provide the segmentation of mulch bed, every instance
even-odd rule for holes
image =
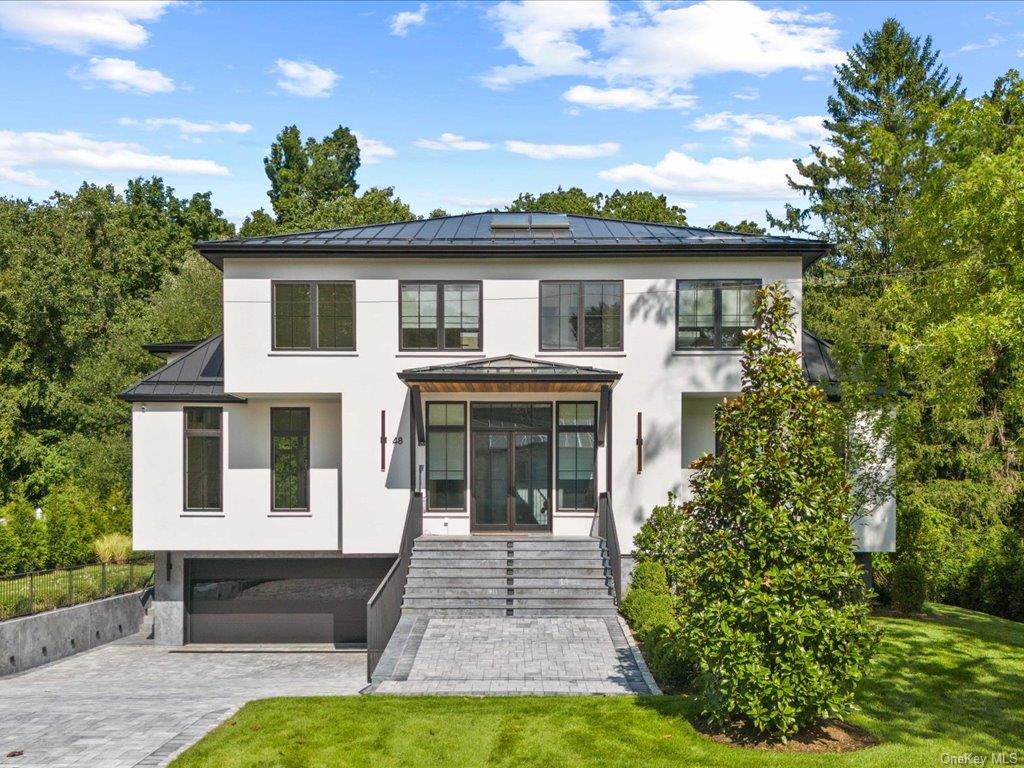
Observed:
[[[715,742],[739,747],[759,749],[776,752],[815,753],[842,753],[854,751],[879,744],[879,739],[863,728],[839,721],[830,720],[794,736],[784,742],[777,738],[764,735],[747,725],[739,723],[727,726],[714,725],[702,719],[694,722],[695,729]]]

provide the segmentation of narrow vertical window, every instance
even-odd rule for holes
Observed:
[[[429,510],[461,510],[465,508],[466,477],[466,412],[464,403],[428,403],[427,408],[427,498]]]
[[[481,350],[481,284],[476,282],[401,282],[400,287],[400,347],[406,350]]]
[[[582,509],[591,510],[596,508],[596,445],[597,403],[559,403],[557,422],[557,490],[558,508],[565,510]]]
[[[309,509],[310,420],[309,408],[271,408],[272,497],[272,509],[276,511],[304,511]]]
[[[221,509],[222,465],[222,409],[214,407],[185,407],[184,411],[185,427],[184,432],[185,510],[208,511]]]
[[[354,282],[322,282],[316,284],[317,349],[355,349],[355,317]]]
[[[623,346],[623,284],[619,281],[543,281],[540,285],[540,349],[545,350],[620,350]]]
[[[275,283],[273,287],[274,348],[282,349],[312,349],[312,289],[310,283]]]

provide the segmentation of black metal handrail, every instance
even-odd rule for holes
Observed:
[[[616,604],[619,604],[621,597],[621,553],[610,495],[608,492],[602,492],[599,497],[598,512],[598,534],[605,542],[612,572]]]
[[[369,681],[401,617],[401,608],[407,580],[414,542],[423,533],[423,497],[421,492],[414,492],[408,506],[398,556],[376,589],[367,602],[367,680]]]

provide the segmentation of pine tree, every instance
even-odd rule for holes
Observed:
[[[687,563],[679,590],[683,643],[694,659],[706,715],[723,724],[740,718],[762,732],[784,737],[823,719],[841,716],[847,710],[875,645],[861,573],[852,554],[849,487],[835,446],[842,422],[822,391],[804,380],[794,342],[792,298],[777,282],[759,291],[755,306],[756,328],[744,335],[742,394],[717,408],[720,451],[699,460],[691,483],[693,498],[684,505],[682,561]]]

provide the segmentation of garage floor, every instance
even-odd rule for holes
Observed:
[[[173,653],[137,635],[0,681],[0,766],[26,768],[68,766],[78,768],[122,768],[166,765],[173,755],[192,744],[247,701],[274,696],[321,695],[353,695],[365,686],[366,653]]]

